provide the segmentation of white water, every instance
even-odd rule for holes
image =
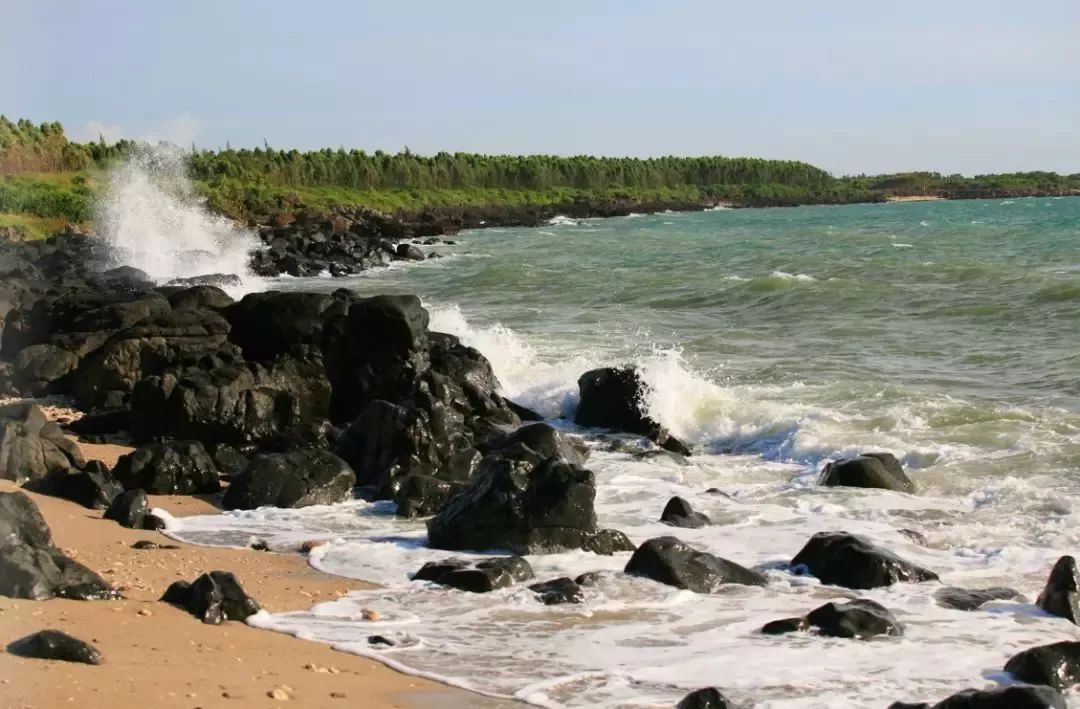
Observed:
[[[234,295],[256,289],[259,281],[248,270],[249,253],[260,245],[256,236],[227,218],[209,213],[185,173],[183,154],[177,148],[163,148],[135,154],[110,173],[107,194],[100,204],[97,222],[102,233],[114,250],[116,263],[139,268],[160,284],[173,279],[210,274],[231,274],[240,277],[243,285],[232,290]]]
[[[693,688],[714,684],[742,705],[760,707],[882,707],[894,700],[938,700],[964,688],[1009,680],[1000,670],[1011,655],[1030,646],[1080,637],[1080,629],[1024,603],[996,602],[975,613],[942,609],[931,598],[943,584],[975,588],[1009,584],[1034,599],[1056,557],[1080,547],[1080,513],[1071,502],[1078,492],[1064,475],[1015,477],[1008,472],[1024,454],[1052,460],[1057,445],[1076,433],[1034,412],[1011,408],[994,412],[1003,423],[997,432],[946,437],[926,422],[934,416],[967,416],[964,402],[943,395],[915,400],[884,388],[873,411],[843,403],[848,399],[798,383],[787,386],[723,386],[723,372],[696,373],[677,352],[643,346],[637,360],[648,386],[647,408],[676,434],[706,450],[685,465],[664,457],[640,460],[593,440],[589,468],[596,473],[600,525],[624,530],[635,543],[671,533],[700,548],[768,573],[767,588],[734,587],[709,597],[622,575],[628,553],[606,558],[579,552],[529,558],[539,580],[600,570],[604,579],[581,606],[544,607],[523,586],[478,596],[407,581],[424,562],[451,555],[425,548],[423,523],[393,518],[391,505],[358,502],[300,510],[264,510],[170,521],[170,534],[195,542],[242,545],[256,535],[284,552],[313,537],[334,540],[311,555],[313,565],[330,573],[377,582],[386,587],[292,613],[257,615],[251,624],[322,642],[451,684],[544,706],[668,707]],[[431,329],[455,333],[488,356],[508,395],[551,416],[573,412],[577,375],[602,362],[599,353],[560,350],[541,340],[528,341],[502,326],[473,327],[456,307],[431,307]],[[814,579],[790,575],[785,564],[817,531],[840,529],[862,534],[941,575],[943,583],[907,584],[861,593],[821,585]],[[905,636],[862,642],[805,635],[766,637],[757,632],[766,621],[803,614],[832,598],[870,597],[891,609],[905,626]],[[900,456],[922,490],[917,496],[873,490],[823,489],[812,484],[825,460],[866,449],[889,450]],[[713,519],[712,527],[677,531],[655,522],[666,500],[677,493]],[[377,633],[398,642],[394,649],[371,648],[366,638]],[[918,530],[929,541],[925,547],[913,543],[900,529]],[[364,607],[380,612],[376,623],[359,618]]]

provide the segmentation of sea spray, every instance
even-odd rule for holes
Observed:
[[[236,291],[245,292],[257,289],[258,281],[249,270],[250,252],[259,245],[257,236],[225,217],[212,214],[195,190],[186,172],[186,154],[175,146],[161,146],[136,150],[110,172],[107,192],[98,209],[99,229],[112,248],[113,265],[128,265],[141,269],[159,283],[206,274],[231,274],[240,277],[242,284]]]

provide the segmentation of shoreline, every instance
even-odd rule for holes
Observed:
[[[327,574],[314,569],[303,555],[190,545],[154,532],[124,528],[73,502],[28,491],[10,481],[0,480],[0,492],[22,491],[32,499],[48,523],[57,546],[124,591],[124,601],[25,600],[0,597],[0,645],[43,629],[61,629],[98,647],[105,659],[100,666],[22,658],[0,652],[0,676],[19,680],[2,684],[3,707],[68,707],[73,700],[92,706],[139,709],[149,700],[168,708],[281,706],[269,693],[282,686],[297,706],[346,706],[360,700],[364,706],[418,709],[514,706],[511,701],[491,700],[459,688],[403,673],[379,661],[336,650],[329,645],[230,621],[220,626],[205,625],[185,611],[159,600],[166,586],[177,579],[192,580],[202,573],[217,569],[235,572],[247,591],[270,612],[307,610],[316,603],[337,598],[354,589],[373,588],[371,584]],[[198,496],[151,496],[151,504],[179,517],[222,512]],[[130,450],[123,446],[79,443],[87,457],[109,461]],[[178,549],[133,550],[132,542],[149,539]]]

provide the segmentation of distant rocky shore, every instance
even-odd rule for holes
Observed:
[[[524,555],[578,549],[604,555],[629,553],[624,572],[697,593],[713,593],[726,584],[768,585],[768,575],[691,547],[673,535],[633,541],[619,530],[601,528],[595,511],[596,486],[585,445],[503,395],[488,359],[454,336],[430,330],[428,313],[417,296],[265,291],[234,300],[221,287],[237,274],[199,274],[161,286],[133,267],[109,267],[107,245],[91,237],[63,234],[43,242],[0,244],[0,393],[12,399],[0,407],[0,476],[39,492],[73,500],[128,528],[156,529],[164,523],[149,509],[148,494],[217,495],[224,508],[295,507],[338,502],[356,495],[396,502],[397,515],[427,518],[429,545],[447,551],[497,549]],[[326,214],[282,218],[258,228],[263,247],[251,256],[259,275],[346,275],[391,262],[426,257],[416,244],[499,219],[542,219],[548,214],[464,212],[401,221],[365,210],[339,210]],[[22,493],[0,493],[0,594],[20,598],[115,599],[117,592],[104,578],[56,549],[38,511]],[[641,409],[643,382],[635,369],[613,366],[582,373],[575,423],[601,434],[605,430],[641,437],[630,449],[648,455],[683,457],[695,452]],[[790,569],[855,592],[904,582],[937,583],[938,576],[861,537],[834,530],[817,534],[791,556]],[[974,691],[937,703],[942,707],[1061,706],[1060,691],[1080,680],[1080,641],[1025,649],[1004,666],[1018,680],[1045,686]],[[417,569],[413,580],[479,593],[526,582],[540,604],[579,603],[590,575],[538,580],[522,556],[494,557],[472,564],[450,556]],[[870,637],[903,635],[902,626],[882,604],[856,597],[765,624],[761,633],[811,632],[856,642]],[[163,601],[182,607],[209,625],[243,619],[260,609],[236,577],[222,570],[160,588]],[[918,492],[892,455],[872,453],[826,466],[818,484]],[[1080,581],[1073,558],[1065,556],[1052,571],[1037,605],[1066,622],[1077,622]],[[97,663],[101,655],[81,639],[45,633],[22,639],[15,650],[40,657]],[[90,440],[125,440],[136,447],[113,466],[85,459],[68,435]],[[1012,589],[944,589],[939,603],[970,610],[989,600],[1018,596]],[[674,530],[712,523],[680,498],[669,500],[660,519]],[[32,397],[65,396],[85,414],[63,426],[48,420]],[[711,686],[690,694],[679,707],[733,706]]]

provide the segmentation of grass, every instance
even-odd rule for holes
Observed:
[[[16,238],[24,240],[36,240],[46,238],[61,231],[70,224],[71,220],[60,217],[43,217],[25,214],[0,213],[0,232],[10,227],[14,230]],[[87,226],[87,224],[80,224],[80,226]]]

